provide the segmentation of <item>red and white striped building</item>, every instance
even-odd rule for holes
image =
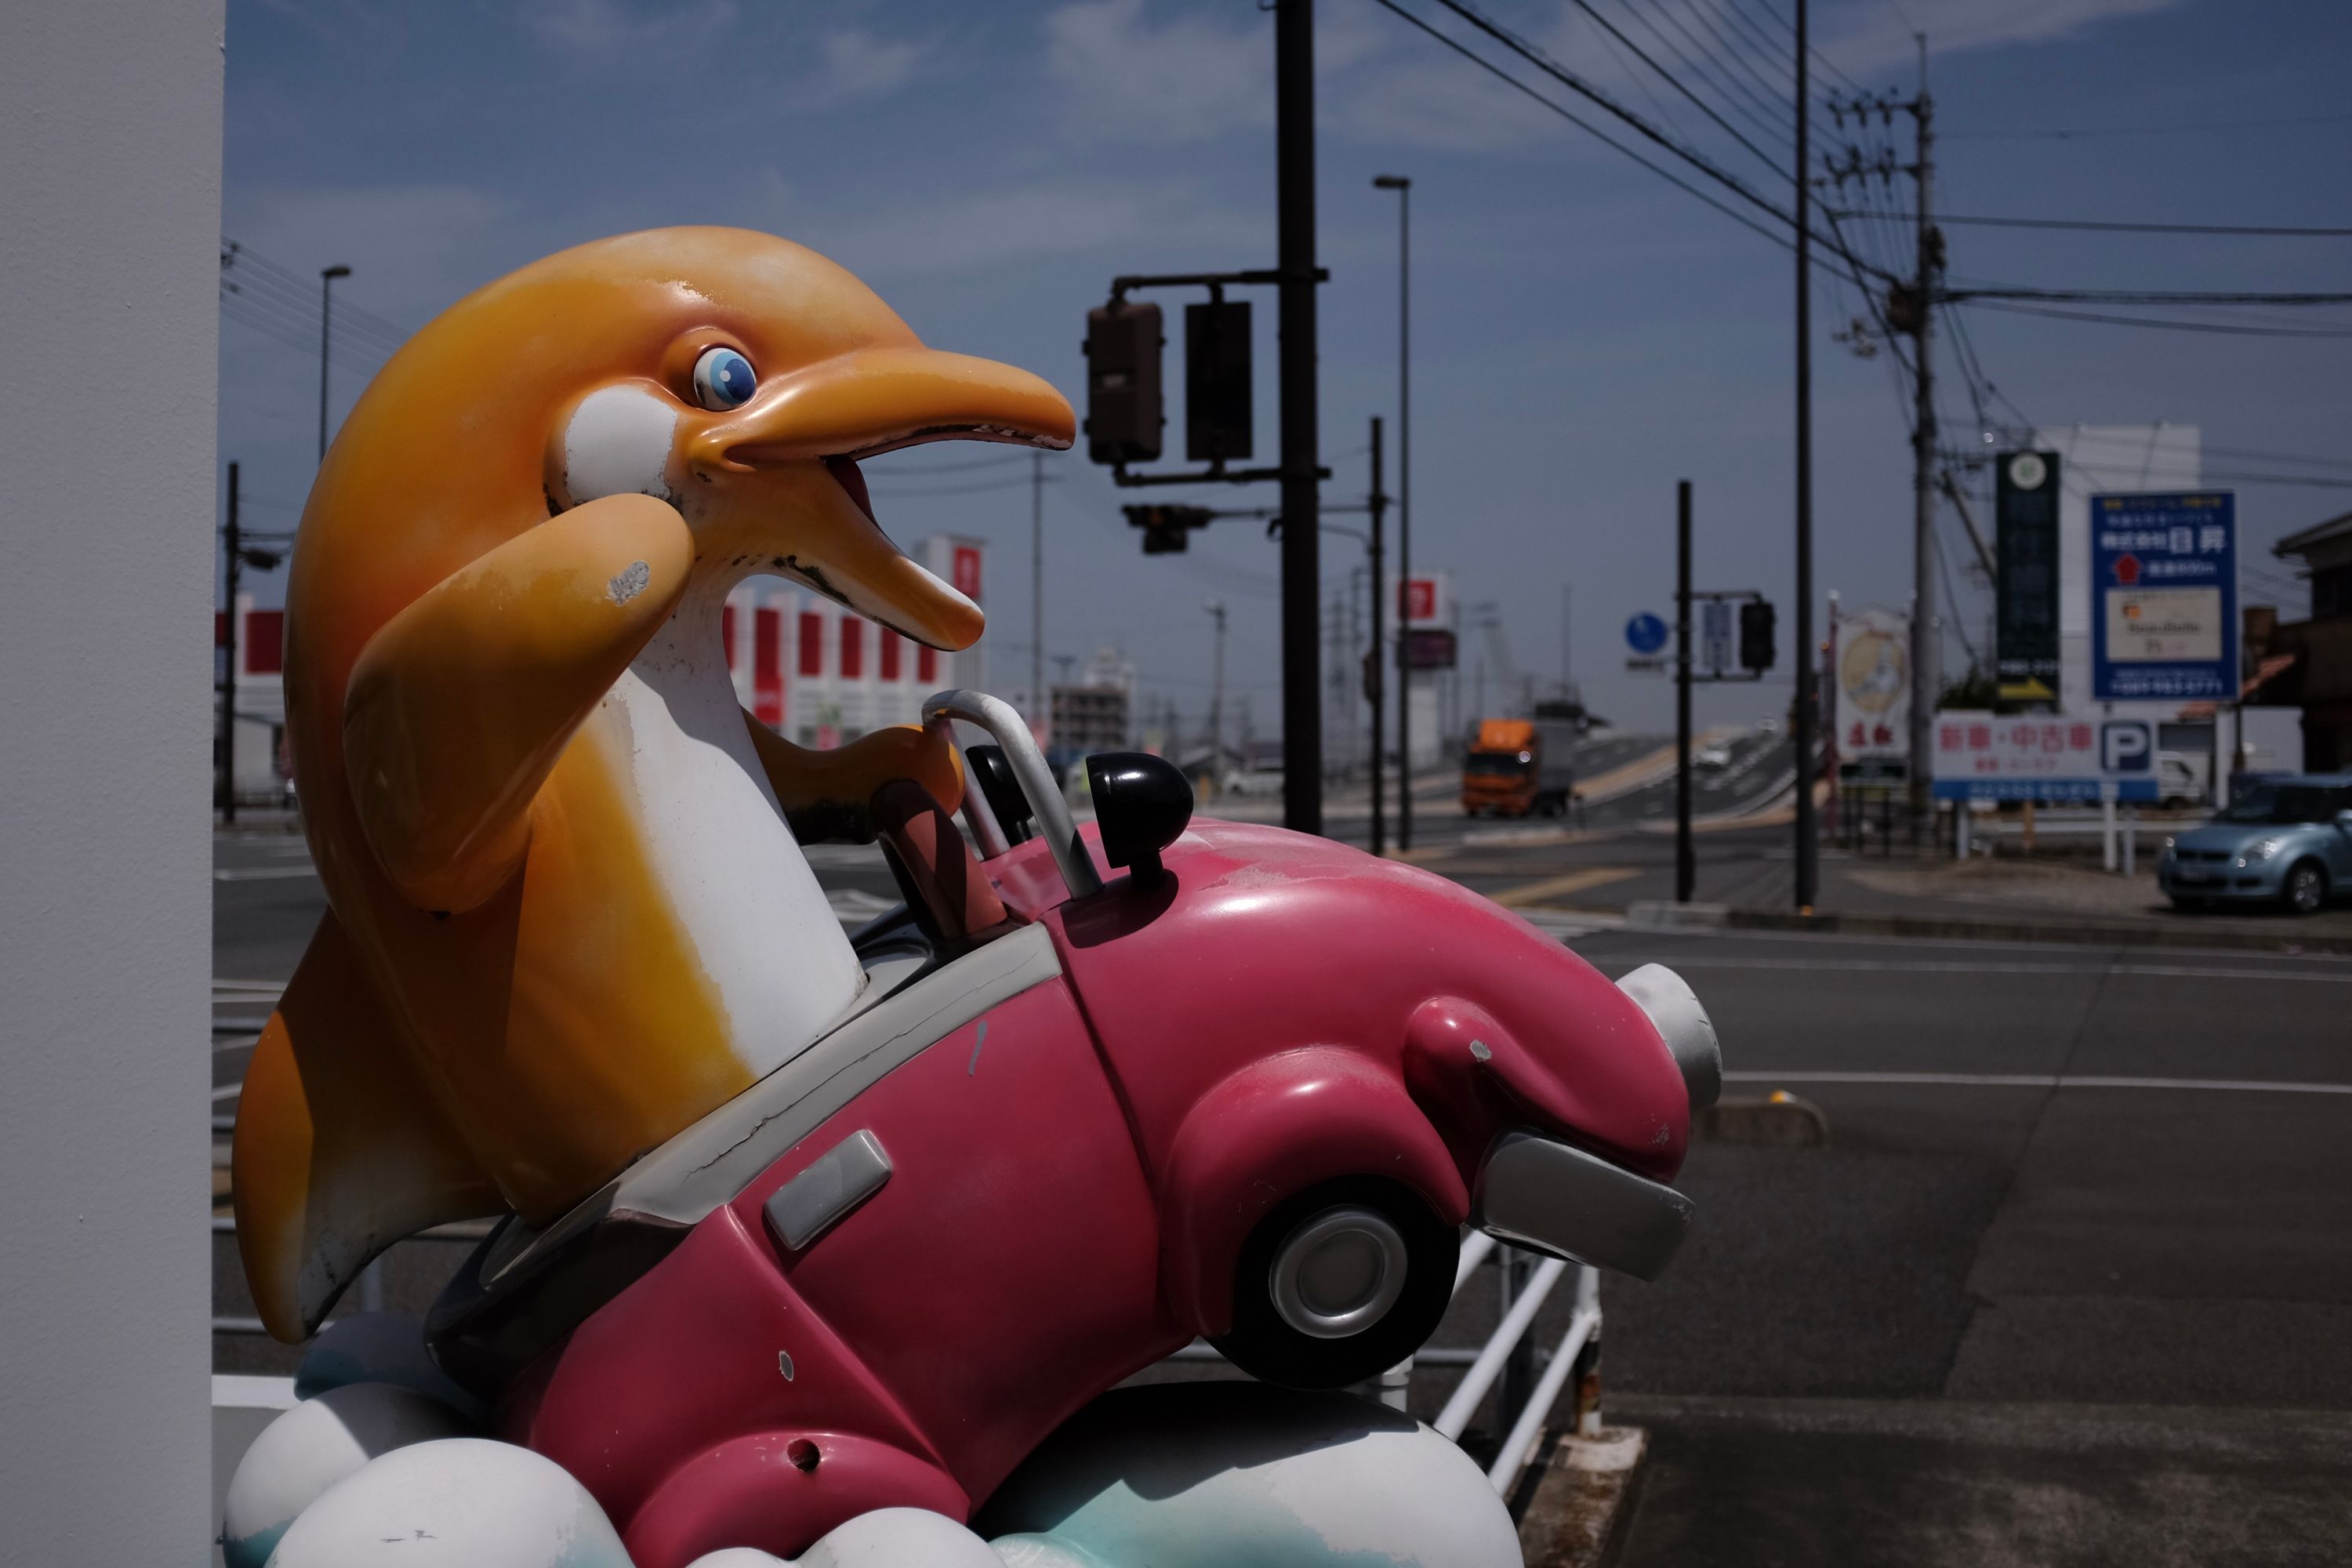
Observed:
[[[887,725],[919,722],[922,699],[953,686],[986,689],[982,646],[953,655],[924,647],[796,584],[772,576],[740,584],[725,603],[722,632],[738,699],[758,718],[800,745],[826,750]],[[236,788],[241,800],[272,799],[284,794],[283,610],[255,607],[251,595],[241,595],[233,710],[236,714]],[[984,544],[971,538],[941,534],[922,542],[908,552],[919,563],[984,607]],[[226,646],[226,616],[216,614],[216,647]]]

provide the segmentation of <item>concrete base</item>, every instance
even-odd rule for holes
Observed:
[[[1542,1466],[1533,1473],[1519,1526],[1521,1547],[1528,1568],[1594,1568],[1610,1560],[1630,1511],[1629,1500],[1647,1447],[1647,1435],[1639,1428],[1608,1427],[1593,1439],[1559,1434],[1551,1442]]]

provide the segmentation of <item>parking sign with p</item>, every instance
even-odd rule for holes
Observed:
[[[2101,723],[2099,739],[2101,773],[2107,774],[2141,774],[2154,771],[2155,751],[2152,724],[2144,721],[2111,721]]]

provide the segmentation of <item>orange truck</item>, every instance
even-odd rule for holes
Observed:
[[[1578,729],[1570,719],[1483,719],[1465,755],[1462,798],[1465,814],[1522,816],[1536,814],[1563,816],[1571,799],[1574,781],[1573,756]]]

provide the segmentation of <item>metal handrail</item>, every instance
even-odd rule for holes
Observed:
[[[920,712],[927,726],[944,720],[961,720],[985,729],[1003,750],[1029,804],[1072,899],[1084,899],[1099,890],[1103,882],[1080,837],[1076,824],[1025,722],[1010,704],[984,693],[961,689],[938,692],[924,700]],[[976,785],[967,783],[968,804]]]

